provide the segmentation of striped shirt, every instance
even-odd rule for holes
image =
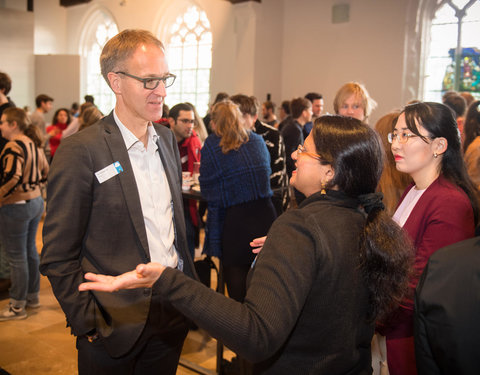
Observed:
[[[7,143],[0,156],[0,160],[2,171],[0,185],[0,206],[17,202],[24,200],[29,200],[40,196],[40,185],[46,181],[49,166],[44,153],[42,149],[37,148],[31,139],[23,134],[16,137]]]

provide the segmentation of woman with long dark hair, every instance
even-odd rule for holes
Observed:
[[[339,116],[323,116],[316,120],[313,131],[293,155],[298,167],[290,182],[307,197],[298,208],[287,211],[275,221],[249,275],[249,286],[244,303],[235,302],[188,278],[179,271],[154,264],[139,265],[136,270],[117,277],[86,274],[86,279],[94,282],[81,284],[80,290],[114,291],[122,288],[153,287],[176,308],[230,348],[256,364],[255,373],[278,374],[369,374],[371,370],[370,343],[373,335],[375,319],[384,317],[402,298],[407,287],[412,251],[401,230],[384,212],[380,194],[375,191],[383,167],[382,148],[374,131],[356,119]]]
[[[0,187],[0,235],[10,266],[11,276],[10,301],[7,307],[0,311],[0,321],[23,319],[27,318],[26,307],[34,308],[39,306],[39,290],[40,284],[39,259],[36,247],[36,233],[43,211],[43,200],[41,196],[40,185],[46,181],[48,170],[48,164],[42,148],[43,138],[39,129],[31,124],[24,110],[19,108],[8,108],[2,113],[0,128],[3,137],[9,141],[0,155],[0,161],[2,168]]]
[[[410,175],[413,181],[403,194],[393,218],[408,234],[415,247],[414,271],[410,281],[410,294],[385,326],[380,328],[380,332],[386,336],[388,366],[391,375],[408,375],[417,373],[415,361],[413,330],[413,293],[422,272],[430,256],[438,249],[474,236],[474,231],[478,218],[479,209],[476,189],[468,176],[462,156],[459,131],[451,110],[443,104],[424,102],[420,102],[406,106],[400,115],[389,138],[397,169]]]

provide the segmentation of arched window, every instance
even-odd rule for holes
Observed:
[[[195,105],[197,110],[201,116],[205,115],[208,109],[210,85],[210,71],[212,63],[212,34],[210,28],[210,23],[204,11],[200,10],[195,6],[190,6],[185,13],[177,17],[176,21],[170,28],[170,35],[166,45],[170,71],[176,75],[177,79],[173,86],[169,88],[166,103],[171,106],[181,102],[189,102]]]
[[[111,16],[101,10],[97,10],[91,17],[83,35],[83,41],[81,44],[81,54],[83,58],[83,76],[82,93],[92,95],[98,108],[105,114],[112,110],[115,104],[115,96],[105,81],[101,73],[99,61],[102,49],[106,42],[118,33],[118,28]]]
[[[423,99],[429,101],[441,101],[442,93],[449,90],[462,91],[468,91],[480,99],[480,66],[479,62],[480,54],[480,0],[438,0],[438,7],[431,25],[429,52],[425,67],[425,75]]]

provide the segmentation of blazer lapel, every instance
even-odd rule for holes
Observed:
[[[181,189],[179,173],[177,165],[178,160],[175,153],[176,150],[172,149],[172,145],[167,143],[168,139],[157,132],[159,136],[157,139],[157,144],[159,153],[167,178],[170,190],[171,191],[174,220],[175,240],[175,246],[178,253],[180,254],[184,262],[186,256],[184,251],[186,243],[182,240],[186,238],[183,220],[183,202],[181,193]],[[177,147],[175,143],[173,146]]]
[[[123,138],[115,122],[111,113],[106,120],[105,131],[105,139],[112,155],[113,161],[119,161],[124,171],[118,175],[129,214],[141,244],[148,259],[150,259],[149,254],[148,242],[143,215],[141,208],[141,204],[135,178],[128,154]]]

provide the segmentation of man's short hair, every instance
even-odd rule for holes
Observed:
[[[283,102],[282,100],[281,107],[287,115],[290,115],[291,113],[290,105],[290,101],[286,100],[284,100]]]
[[[265,101],[263,104],[267,110],[272,110],[273,113],[275,110],[275,104],[271,101]]]
[[[91,95],[85,95],[84,98],[85,102],[88,102],[94,104],[94,97]]]
[[[305,95],[305,98],[309,100],[313,103],[314,100],[323,99],[323,96],[321,94],[314,92],[310,92]]]
[[[116,35],[105,44],[100,57],[101,73],[109,86],[108,73],[125,69],[123,65],[128,58],[132,56],[139,46],[143,44],[150,45],[154,45],[163,50],[164,50],[163,43],[150,32],[150,31],[138,29],[126,29]]]
[[[255,97],[251,96],[251,97],[241,94],[238,94],[231,97],[230,98],[231,102],[232,101],[239,106],[239,108],[243,115],[247,114],[253,116],[257,115],[258,109],[258,102]]]
[[[1,72],[0,73],[0,90],[4,90],[4,94],[6,95],[10,92],[11,88],[11,83],[12,85],[11,79],[8,74]]]
[[[442,102],[455,112],[455,116],[456,118],[460,117],[464,115],[467,107],[466,100],[456,92],[452,91],[447,91],[442,97]]]
[[[308,99],[299,97],[292,100],[290,103],[291,114],[294,119],[298,118],[302,115],[303,111],[307,109],[312,107],[312,104]]]
[[[169,118],[173,118],[176,121],[179,116],[181,110],[182,111],[192,111],[193,113],[193,108],[189,105],[185,103],[180,103],[178,104],[177,104],[170,109],[168,115]]]
[[[37,96],[35,100],[36,106],[38,108],[40,108],[42,105],[42,103],[52,101],[53,103],[54,99],[49,96],[45,94],[41,94]]]

